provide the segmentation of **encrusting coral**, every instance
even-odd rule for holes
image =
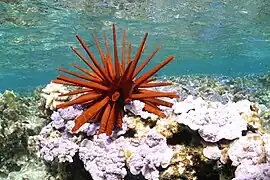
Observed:
[[[62,164],[68,167],[76,167],[69,171],[73,174],[73,169],[82,172],[86,172],[85,179],[90,177],[96,180],[101,179],[122,179],[143,178],[151,180],[162,179],[216,179],[220,177],[226,179],[238,179],[245,178],[250,175],[258,177],[264,176],[269,179],[269,175],[259,171],[261,167],[266,170],[269,166],[270,138],[261,133],[258,124],[250,123],[255,121],[250,119],[256,117],[256,123],[260,117],[261,106],[247,100],[243,100],[235,102],[230,101],[223,104],[219,101],[212,101],[194,96],[188,96],[182,101],[178,99],[159,98],[168,101],[174,104],[172,108],[158,106],[166,114],[167,118],[158,118],[154,114],[143,111],[144,103],[136,100],[125,106],[125,115],[122,120],[122,128],[114,128],[111,137],[103,133],[98,135],[99,122],[95,123],[87,122],[79,129],[80,133],[73,133],[74,120],[84,112],[86,108],[79,105],[75,105],[54,110],[50,118],[51,122],[43,128],[39,135],[34,138],[38,153],[49,164]],[[180,94],[175,87],[163,86],[150,89],[155,91],[176,92]],[[149,147],[148,141],[154,142],[158,146]],[[46,98],[51,98],[51,91]],[[70,95],[70,99],[78,98]],[[254,171],[247,167],[254,167]],[[149,135],[152,131],[155,135]]]
[[[76,104],[80,104],[89,108],[79,116],[75,121],[75,125],[71,131],[75,132],[84,124],[90,120],[93,123],[101,121],[99,131],[101,133],[106,133],[106,135],[111,135],[114,127],[122,127],[122,119],[124,115],[124,105],[134,100],[139,100],[145,103],[144,110],[162,117],[166,116],[158,106],[172,107],[173,104],[164,100],[158,99],[159,97],[178,98],[177,93],[167,92],[160,92],[144,89],[147,88],[172,85],[168,82],[152,82],[154,79],[150,77],[153,75],[163,67],[173,60],[173,56],[169,57],[154,68],[137,78],[136,77],[158,51],[160,47],[158,46],[152,54],[136,69],[139,60],[144,50],[148,33],[146,33],[138,50],[133,60],[131,57],[131,45],[129,43],[127,57],[126,59],[126,31],[123,32],[122,53],[122,61],[119,63],[115,24],[112,25],[113,33],[114,68],[107,37],[104,34],[106,50],[106,53],[103,52],[95,35],[94,38],[104,67],[102,67],[79,35],[76,36],[82,46],[89,56],[93,63],[92,65],[76,48],[72,47],[72,49],[88,66],[93,72],[83,68],[75,64],[72,65],[84,73],[84,74],[73,72],[65,69],[59,68],[59,70],[70,75],[86,80],[85,81],[61,75],[57,76],[57,80],[53,80],[54,83],[83,87],[67,93],[62,94],[59,96],[67,96],[81,94],[79,97],[56,106],[58,108],[64,108]]]

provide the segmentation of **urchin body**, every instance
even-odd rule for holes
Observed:
[[[114,63],[113,63],[106,35],[104,35],[105,41],[106,53],[103,52],[96,37],[94,37],[103,65],[102,67],[81,38],[77,34],[76,36],[82,46],[94,64],[92,64],[76,49],[72,47],[73,51],[81,58],[92,71],[81,67],[75,64],[71,64],[84,73],[82,74],[59,68],[60,72],[61,71],[81,79],[77,79],[61,75],[56,77],[58,79],[51,82],[62,84],[81,87],[66,94],[61,94],[60,96],[80,95],[79,97],[70,101],[57,105],[57,108],[64,108],[76,104],[80,104],[87,107],[87,110],[82,113],[75,121],[75,125],[71,131],[76,131],[84,124],[88,121],[94,123],[100,122],[99,132],[111,135],[114,127],[122,127],[122,119],[124,115],[124,106],[132,100],[139,100],[145,103],[144,110],[165,118],[165,114],[159,109],[159,105],[170,107],[172,107],[172,103],[171,103],[158,98],[161,97],[177,98],[179,96],[175,93],[169,92],[160,92],[149,90],[147,88],[172,85],[168,82],[152,82],[156,79],[150,78],[159,70],[173,60],[173,56],[171,56],[151,70],[137,78],[136,77],[158,51],[160,47],[158,46],[152,54],[136,69],[138,62],[145,47],[145,43],[148,35],[147,32],[134,58],[131,58],[131,44],[128,45],[127,58],[126,57],[126,32],[124,31],[122,46],[122,59],[120,64],[118,56],[115,25],[113,25]]]

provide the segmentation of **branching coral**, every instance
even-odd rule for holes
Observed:
[[[101,121],[99,131],[101,133],[105,133],[110,136],[114,127],[121,127],[124,114],[124,105],[128,103],[132,100],[139,100],[145,103],[144,110],[155,114],[161,117],[167,116],[159,109],[160,105],[168,107],[172,107],[172,103],[159,99],[161,97],[178,98],[177,93],[165,92],[160,92],[144,89],[147,88],[172,85],[168,82],[162,82],[156,83],[152,77],[154,74],[174,59],[172,55],[151,70],[136,78],[141,71],[149,62],[161,47],[158,46],[152,54],[136,69],[139,60],[144,50],[148,33],[146,33],[139,48],[136,53],[135,57],[131,59],[131,44],[129,44],[126,53],[126,30],[123,31],[122,52],[122,58],[120,63],[118,55],[116,31],[114,23],[113,25],[113,58],[111,54],[107,37],[104,35],[105,41],[106,53],[104,53],[95,35],[94,39],[100,55],[103,66],[100,64],[94,55],[89,49],[79,35],[75,35],[93,63],[92,65],[76,48],[72,47],[72,49],[84,62],[92,71],[92,72],[73,63],[73,66],[84,73],[82,74],[59,68],[60,71],[85,80],[81,80],[61,75],[57,76],[57,80],[51,82],[68,85],[82,87],[73,91],[60,95],[63,96],[68,96],[77,94],[81,94],[79,97],[70,101],[57,105],[57,108],[64,108],[76,104],[80,104],[89,108],[75,120],[75,125],[72,130],[75,132],[84,124],[89,121],[93,123]]]

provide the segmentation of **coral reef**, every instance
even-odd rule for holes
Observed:
[[[40,134],[35,137],[39,154],[46,162],[57,162],[61,163],[66,162],[73,162],[73,158],[77,152],[80,159],[83,163],[86,170],[91,174],[92,178],[97,179],[111,178],[122,179],[127,175],[125,164],[128,164],[132,174],[138,175],[141,172],[148,179],[157,179],[159,176],[159,172],[156,168],[160,166],[165,167],[169,165],[172,154],[172,150],[167,146],[165,137],[164,137],[154,129],[150,130],[150,128],[135,139],[131,138],[125,138],[120,135],[133,128],[128,122],[131,117],[124,117],[123,122],[126,127],[119,131],[114,131],[112,136],[108,137],[104,134],[97,134],[97,129],[98,125],[86,123],[80,130],[87,135],[93,137],[92,141],[88,139],[83,139],[83,136],[74,134],[71,130],[69,125],[82,111],[76,107],[69,107],[66,109],[59,109],[51,114],[51,122],[41,130]]]
[[[232,179],[235,180],[242,180],[257,179],[266,180],[270,178],[270,164],[268,163],[264,163],[266,164],[253,165],[247,164],[249,165],[241,165],[236,169],[235,174],[236,177]]]
[[[46,86],[46,87],[42,89],[42,91],[41,95],[45,101],[45,109],[54,110],[56,109],[56,105],[60,104],[70,99],[70,97],[66,96],[63,97],[58,95],[63,94],[69,92],[66,87],[60,84],[51,83],[47,85]]]
[[[193,99],[193,96],[188,96],[186,100],[175,104],[175,108],[174,112],[177,114],[181,114],[177,118],[177,122],[189,126],[193,130],[198,131],[200,135],[205,141],[212,142],[216,142],[224,138],[230,140],[236,139],[242,135],[242,131],[247,130],[247,121],[241,116],[239,111],[234,108],[238,106],[233,103],[228,103],[224,106],[222,103],[216,102],[205,101],[200,98]]]
[[[4,179],[11,171],[19,171],[31,158],[30,152],[28,149],[28,137],[39,133],[41,127],[43,127],[46,120],[39,117],[35,116],[37,109],[37,102],[33,98],[27,97],[22,97],[17,95],[11,91],[6,91],[2,94],[0,94],[0,168],[0,180],[3,176]]]
[[[231,145],[228,151],[228,156],[232,162],[232,166],[237,166],[235,173],[235,180],[246,179],[269,179],[270,177],[269,167],[270,159],[270,137],[267,133],[267,135],[263,135],[257,134],[252,133],[240,138],[231,144]]]
[[[131,176],[141,176],[145,179],[170,179],[184,177],[189,179],[198,178],[207,178],[227,175],[221,170],[231,167],[231,174],[227,174],[228,177],[233,177],[233,169],[241,164],[229,164],[233,160],[231,151],[234,143],[240,138],[247,137],[244,132],[250,132],[262,134],[260,121],[258,120],[261,111],[257,105],[247,100],[243,100],[238,102],[228,102],[224,104],[220,102],[215,102],[192,96],[188,96],[182,101],[173,100],[173,110],[160,106],[168,117],[161,118],[150,113],[146,113],[143,108],[144,104],[138,101],[132,101],[125,106],[126,115],[123,118],[123,124],[122,128],[113,130],[111,136],[98,133],[99,124],[86,123],[79,130],[80,134],[72,132],[74,121],[85,109],[83,107],[76,105],[63,109],[54,110],[51,116],[51,122],[41,131],[40,135],[36,136],[39,153],[47,162],[56,163],[66,162],[71,163],[75,163],[76,154],[78,154],[78,158],[83,164],[86,171],[90,174],[93,179],[102,179],[106,178],[121,179],[131,178]],[[245,157],[245,153],[239,151],[235,154]],[[217,167],[217,161],[221,161],[221,167]],[[159,87],[154,90],[164,89],[166,87]],[[175,92],[177,88],[173,88]]]
[[[220,159],[221,155],[221,151],[218,147],[218,146],[214,144],[210,144],[212,145],[209,145],[203,149],[203,154],[206,158],[214,160],[216,160]]]
[[[264,163],[267,159],[266,155],[267,149],[265,149],[265,145],[267,148],[267,146],[266,142],[262,139],[264,138],[258,134],[247,134],[249,135],[240,138],[234,142],[233,142],[228,151],[228,155],[232,162],[232,166],[237,166],[241,164],[259,164]]]
[[[102,134],[98,136],[94,136],[93,141],[85,139],[81,142],[79,150],[79,156],[83,163],[85,168],[91,175],[93,179],[101,180],[104,179],[123,179],[127,174],[125,167],[125,154],[123,150],[125,144],[125,140],[123,137],[119,138],[114,141],[110,141],[105,135],[106,134]]]
[[[151,129],[146,135],[146,136],[141,142],[137,142],[133,140],[131,140],[131,147],[129,147],[124,151],[126,151],[131,154],[127,161],[127,165],[129,168],[132,174],[137,175],[141,173],[147,179],[159,180],[159,172],[157,169],[160,165],[162,168],[166,168],[169,165],[171,160],[173,156],[173,152],[171,148],[169,148],[166,142],[166,138],[164,137],[153,129]]]
[[[207,95],[206,89],[199,90],[197,94],[183,93],[182,87],[175,80],[169,79],[175,81],[172,87],[156,87],[150,90],[176,92],[184,95],[177,99],[163,99],[173,104],[173,109],[162,106],[158,106],[167,117],[159,117],[151,113],[144,111],[144,103],[139,101],[132,101],[124,107],[125,114],[122,120],[122,128],[114,128],[110,137],[105,134],[99,134],[100,123],[85,123],[75,134],[72,130],[75,119],[87,109],[82,106],[75,105],[62,109],[55,109],[56,105],[76,98],[76,96],[70,96],[66,99],[60,100],[56,98],[62,92],[68,93],[73,90],[52,83],[33,98],[22,98],[11,92],[7,91],[1,95],[0,107],[4,110],[0,114],[2,133],[0,139],[4,148],[0,149],[2,166],[0,179],[21,179],[25,178],[32,179],[73,179],[77,177],[81,179],[162,179],[240,179],[269,179],[270,140],[267,128],[269,116],[269,108],[265,105],[255,103],[241,98],[237,101],[232,101],[233,94],[224,95],[224,98],[207,98],[218,89],[222,91],[223,86],[212,80],[202,79],[202,82],[213,83]],[[36,158],[35,153],[44,160],[45,164]],[[164,82],[160,78],[157,82]],[[224,90],[230,90],[226,86]]]
[[[74,141],[78,140],[77,139],[76,137],[70,138],[68,138],[68,134],[65,134],[58,131],[54,131],[54,130],[51,123],[44,128],[43,128],[41,132],[38,140],[39,142],[39,151],[41,156],[47,161],[51,162],[57,159],[60,162],[73,162],[73,157],[77,151],[78,150],[78,146]]]
[[[14,171],[10,173],[6,179],[7,180],[27,179],[41,179],[56,180],[57,178],[50,174],[47,170],[47,169],[46,165],[42,162],[40,162],[36,159],[31,159],[31,160],[24,164],[20,170],[21,171]]]

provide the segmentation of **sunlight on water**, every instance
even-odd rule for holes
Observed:
[[[153,67],[169,55],[175,55],[175,61],[162,70],[159,74],[167,75],[194,74],[200,73],[205,74],[214,74],[233,75],[269,72],[270,62],[270,0],[245,0],[236,1],[224,0],[220,1],[212,0],[190,0],[186,1],[172,0],[165,1],[161,0],[119,0],[115,1],[81,0],[71,1],[63,0],[33,1],[5,0],[0,3],[0,49],[0,85],[0,89],[28,88],[47,83],[57,75],[56,67],[69,67],[72,62],[80,63],[80,61],[70,49],[71,45],[77,47],[82,50],[75,38],[76,33],[80,34],[87,42],[93,52],[97,53],[91,34],[96,33],[102,43],[104,32],[111,38],[111,23],[117,23],[119,44],[121,39],[121,28],[126,29],[128,34],[128,42],[134,43],[134,48],[138,46],[145,32],[150,32],[144,57],[150,54],[157,45],[161,44],[162,48],[149,66]]]

